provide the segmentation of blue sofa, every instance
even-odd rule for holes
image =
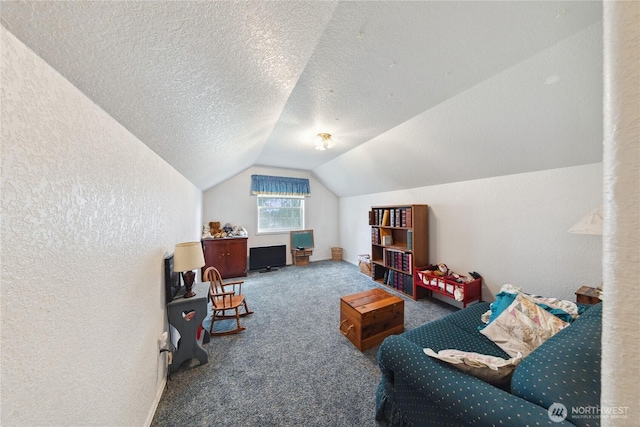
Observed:
[[[568,326],[547,340],[521,361],[513,373],[510,385],[499,388],[461,371],[445,362],[427,356],[423,351],[426,346],[437,352],[444,349],[456,349],[510,359],[509,355],[478,331],[481,315],[489,309],[489,303],[478,303],[433,322],[428,323],[399,335],[391,336],[385,339],[378,350],[378,363],[382,373],[376,396],[376,421],[386,421],[387,426],[460,426],[464,425],[509,426],[541,425],[558,426],[564,425],[599,426],[599,417],[593,414],[593,409],[600,404],[600,352],[602,303],[592,306]],[[557,403],[564,405],[566,412],[559,408]]]

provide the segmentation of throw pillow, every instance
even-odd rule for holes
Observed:
[[[508,307],[512,304],[517,295],[524,295],[550,313],[558,317],[564,321],[570,323],[583,313],[585,308],[573,302],[556,298],[545,297],[523,293],[520,289],[509,284],[505,284],[496,296],[496,300],[490,306],[490,310],[483,314],[481,318],[483,324],[478,326],[478,330],[484,329],[487,325],[495,320]]]
[[[520,293],[509,306],[492,322],[479,332],[490,339],[504,351],[512,357],[516,357],[519,353],[525,357],[545,341],[556,333],[570,325],[547,311],[538,305],[527,296]]]
[[[423,351],[428,355],[451,364],[457,368],[484,381],[499,387],[503,387],[509,384],[511,376],[517,365],[522,359],[521,354],[507,360],[498,357],[476,353],[452,349],[448,349],[442,350],[436,353],[430,348],[425,348]]]
[[[484,316],[482,320],[484,323],[488,324],[494,321],[503,311],[509,307],[521,290],[510,284],[506,284],[501,287],[500,292],[496,296],[496,301],[490,304],[490,309]],[[486,327],[486,325],[481,325],[477,327],[480,330]]]

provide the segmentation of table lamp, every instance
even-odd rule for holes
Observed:
[[[571,233],[582,234],[599,235],[603,235],[603,229],[602,206],[599,206],[593,210],[588,213],[583,217],[572,227],[568,231]]]
[[[603,206],[602,204],[588,213],[569,229],[568,232],[577,234],[596,235],[602,236],[603,232],[603,216],[602,214]],[[603,288],[603,283],[597,288],[598,298],[603,299],[602,292]]]
[[[175,246],[174,257],[174,271],[181,272],[185,286],[186,292],[183,298],[189,298],[197,295],[192,290],[193,285],[195,278],[195,274],[193,270],[203,267],[205,264],[202,247],[200,242],[187,242],[183,243],[180,243]]]

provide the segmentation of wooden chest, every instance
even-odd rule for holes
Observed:
[[[340,330],[361,352],[380,343],[387,337],[394,334],[398,334],[404,331],[404,300],[381,289],[377,288],[342,297],[340,303]]]

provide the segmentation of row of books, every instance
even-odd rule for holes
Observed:
[[[398,227],[405,227],[412,228],[412,209],[408,207],[406,208],[390,208],[388,209],[378,208],[370,210],[370,224],[372,225]]]
[[[413,254],[397,250],[389,249],[384,249],[383,254],[383,260],[385,266],[394,268],[400,270],[411,272],[413,268],[412,255]]]
[[[372,244],[379,245],[381,244],[381,240],[380,229],[378,228],[372,227],[371,230],[371,240]]]
[[[392,270],[386,270],[383,279],[383,283],[386,285],[405,293],[409,295],[413,295],[413,276],[405,274]]]
[[[394,244],[392,233],[390,229],[383,229],[372,227],[371,230],[371,240],[372,244],[380,245],[389,246]]]

